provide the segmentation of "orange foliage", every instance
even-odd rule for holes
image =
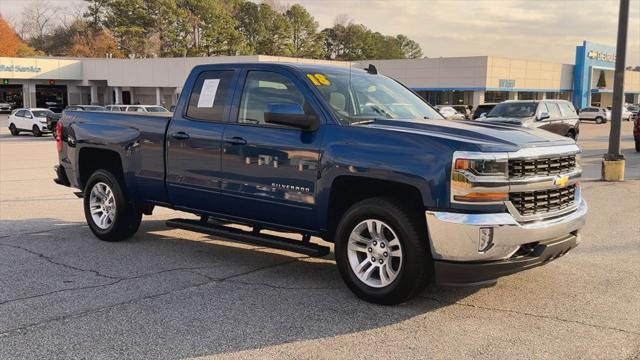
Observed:
[[[17,35],[8,23],[4,19],[0,17],[0,56],[7,57],[14,57],[18,55],[18,51],[23,44]]]

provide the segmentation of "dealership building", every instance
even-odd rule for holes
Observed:
[[[0,58],[0,101],[10,102],[14,107],[41,107],[64,106],[71,104],[160,104],[168,107],[176,103],[186,78],[193,67],[202,64],[241,62],[299,62],[363,68],[373,63],[381,73],[396,79],[417,92],[432,104],[471,105],[515,99],[529,100],[538,99],[564,99],[572,101],[578,109],[588,106],[611,106],[615,60],[615,48],[600,45],[585,41],[575,49],[575,64],[563,64],[534,59],[524,59],[494,56],[483,56],[344,62],[290,58],[257,55],[251,56],[180,58],[124,59],[50,58]],[[640,72],[627,71],[625,75],[625,103],[640,103]]]

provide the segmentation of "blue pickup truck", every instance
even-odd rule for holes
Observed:
[[[95,236],[106,241],[120,241],[135,235],[143,214],[151,214],[156,205],[197,214],[197,219],[168,219],[168,226],[315,256],[326,256],[330,249],[324,242],[333,243],[336,262],[347,286],[360,298],[380,304],[397,304],[417,294],[429,281],[450,285],[491,283],[498,277],[543,264],[566,253],[580,242],[579,229],[584,225],[587,207],[580,190],[579,149],[573,140],[541,130],[506,124],[445,120],[432,106],[398,82],[378,73],[374,66],[363,69],[284,63],[209,64],[195,67],[186,81],[173,116],[67,111],[57,125],[57,183],[80,189],[87,223]],[[299,235],[276,236],[266,230]],[[247,225],[252,231],[239,230],[234,224]]]

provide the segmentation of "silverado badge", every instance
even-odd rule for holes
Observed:
[[[554,185],[561,188],[564,187],[568,184],[569,178],[567,175],[563,175],[565,176],[560,176],[555,178],[554,181]]]

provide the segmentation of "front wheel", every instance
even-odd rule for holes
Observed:
[[[15,124],[11,123],[9,127],[10,132],[12,136],[15,136],[19,135],[19,132]]]
[[[138,229],[141,222],[142,214],[139,206],[132,200],[126,198],[121,181],[108,171],[104,170],[98,170],[91,175],[85,187],[84,194],[84,210],[86,220],[91,230],[95,236],[102,240],[115,242],[124,240],[134,235]]]
[[[37,137],[41,137],[42,135],[42,133],[40,129],[37,125],[33,125],[32,131],[34,136]]]
[[[361,299],[380,304],[391,305],[400,303],[414,296],[426,286],[432,275],[433,269],[424,222],[405,208],[386,198],[374,198],[358,202],[346,211],[336,230],[336,240],[335,249],[336,261],[343,279],[348,287]]]
[[[604,121],[605,120],[601,117],[596,117],[595,120],[596,124],[602,124]]]

